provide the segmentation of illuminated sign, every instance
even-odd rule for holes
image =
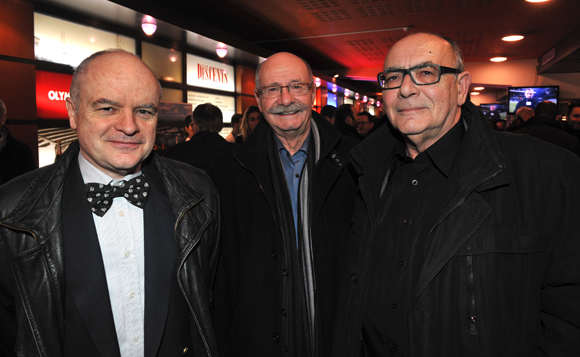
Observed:
[[[36,91],[37,117],[40,119],[67,119],[68,116],[65,104],[65,100],[69,95],[70,86],[72,79],[72,75],[42,71],[36,71]]]
[[[218,107],[222,112],[223,119],[224,123],[230,123],[232,115],[236,112],[235,103],[235,97],[224,96],[212,94],[188,91],[188,98],[187,102],[191,104],[194,111],[198,104],[210,103]]]
[[[187,85],[216,89],[235,93],[234,70],[233,66],[227,65],[219,62],[213,61],[200,57],[189,54],[187,56]]]

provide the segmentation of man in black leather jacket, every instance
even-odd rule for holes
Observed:
[[[72,145],[58,162],[27,174],[0,187],[0,355],[37,356],[116,356],[131,354],[149,356],[189,355],[217,356],[210,311],[212,282],[217,260],[219,224],[219,198],[213,185],[203,171],[152,154],[160,93],[159,84],[150,69],[134,55],[118,50],[98,52],[87,59],[76,70],[67,104],[71,126],[78,131],[79,142]],[[99,201],[109,193],[86,197],[85,193],[100,186],[85,187],[83,181],[89,182],[96,178],[105,189],[110,179],[116,189],[127,188],[127,196],[135,193],[141,183],[146,182],[135,204],[122,196],[105,199],[93,211],[86,201]],[[106,201],[113,201],[105,214],[98,212],[107,206]]]

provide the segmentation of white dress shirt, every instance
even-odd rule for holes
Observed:
[[[145,305],[144,246],[144,229],[143,210],[131,204],[123,197],[118,197],[113,200],[112,206],[103,217],[92,214],[97,233],[102,255],[111,305],[121,356],[144,356],[144,309]],[[80,154],[78,158],[80,170],[85,183],[115,184],[121,181],[113,179],[95,167]],[[122,180],[128,180],[142,173],[125,176]]]

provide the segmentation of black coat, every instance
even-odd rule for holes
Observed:
[[[296,356],[292,351],[284,351],[289,346],[288,327],[288,313],[285,278],[297,272],[288,271],[282,241],[280,223],[277,217],[271,168],[268,159],[267,135],[272,135],[271,129],[265,121],[261,121],[247,141],[217,161],[210,173],[220,193],[222,208],[222,236],[223,242],[214,292],[215,329],[221,356]],[[329,357],[339,279],[343,270],[346,244],[356,191],[356,181],[349,169],[348,154],[354,144],[353,140],[342,136],[333,126],[318,114],[313,112],[313,117],[320,133],[321,145],[320,158],[315,168],[311,206],[313,210],[312,225],[313,242],[312,246],[315,266],[317,317],[320,323],[321,337],[317,343],[322,349],[321,355]]]
[[[544,116],[534,116],[524,123],[521,129],[514,131],[519,134],[527,134],[536,138],[564,148],[580,156],[580,141],[572,135],[565,132],[559,122],[552,118]]]
[[[8,181],[18,176],[33,170],[38,167],[32,151],[30,147],[27,144],[12,137],[7,128],[3,128],[7,136],[7,141],[5,146],[0,150],[0,184]]]
[[[235,144],[227,142],[219,133],[205,131],[201,131],[192,136],[190,140],[170,147],[164,154],[164,156],[178,161],[183,162],[207,172],[213,162],[217,157],[233,148]]]
[[[469,102],[462,107],[462,118],[467,129],[453,170],[458,185],[449,205],[440,212],[438,223],[430,228],[423,261],[407,314],[411,356],[437,357],[490,356],[580,356],[580,204],[580,159],[566,150],[520,135],[492,131],[482,114]],[[390,126],[384,126],[352,151],[353,162],[361,174],[359,181],[361,196],[354,216],[349,260],[338,309],[333,356],[359,356],[364,305],[367,298],[370,255],[377,239],[389,239],[376,230],[376,207],[382,180],[381,168],[392,154],[395,143]]]

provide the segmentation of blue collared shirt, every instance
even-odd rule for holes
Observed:
[[[311,133],[309,134],[298,151],[292,156],[277,137],[275,138],[285,175],[291,201],[296,235],[296,241],[298,246],[298,206],[297,208],[298,200],[298,193],[301,176],[307,159],[307,155]]]

